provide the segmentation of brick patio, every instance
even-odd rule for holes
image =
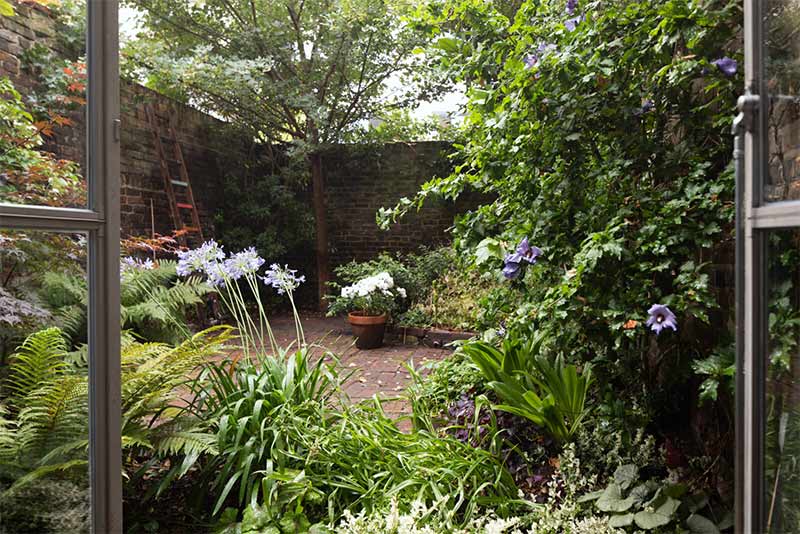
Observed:
[[[355,347],[353,338],[344,319],[313,316],[303,316],[302,321],[307,343],[317,343],[336,354],[340,359],[343,372],[353,372],[352,377],[345,383],[345,390],[353,403],[368,399],[377,394],[382,398],[390,399],[398,396],[412,380],[405,366],[412,361],[416,369],[426,362],[441,360],[451,353],[451,350],[432,348],[417,344],[404,344],[396,342],[388,342],[381,348],[370,350],[360,350]],[[278,317],[270,321],[279,344],[285,346],[294,341],[296,336],[292,317]],[[384,403],[384,408],[388,415],[398,416],[409,412],[409,406],[403,400],[394,400]]]

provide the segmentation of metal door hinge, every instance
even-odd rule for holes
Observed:
[[[742,128],[747,132],[751,132],[755,130],[756,115],[759,108],[760,100],[759,95],[753,94],[748,94],[738,97],[737,106],[740,112],[734,121],[733,128],[734,135],[740,134],[739,129]]]

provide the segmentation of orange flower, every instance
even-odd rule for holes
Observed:
[[[624,329],[629,330],[635,328],[639,323],[638,321],[631,319],[624,323],[623,327]]]

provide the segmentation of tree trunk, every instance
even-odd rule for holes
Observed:
[[[315,153],[309,156],[312,179],[312,199],[314,210],[315,221],[317,274],[319,305],[319,310],[324,311],[327,307],[324,297],[327,292],[327,284],[330,280],[328,232],[325,188],[322,167],[322,161],[320,153]]]

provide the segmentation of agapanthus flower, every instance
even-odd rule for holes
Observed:
[[[567,0],[566,10],[569,15],[573,15],[578,5],[578,0]]]
[[[120,275],[122,276],[132,271],[151,270],[155,268],[154,262],[149,258],[143,261],[137,258],[131,257],[130,256],[120,259]]]
[[[677,328],[677,320],[675,315],[666,305],[658,304],[654,304],[648,311],[649,317],[646,323],[656,334],[660,334],[663,329],[669,328],[676,332]]]
[[[179,261],[177,267],[177,274],[181,276],[187,276],[195,272],[202,271],[206,271],[206,265],[218,262],[225,258],[225,254],[221,246],[213,240],[211,240],[204,243],[198,248],[186,251],[180,251],[177,253]]]
[[[731,58],[725,56],[721,58],[713,61],[712,64],[716,66],[722,73],[729,77],[735,75],[737,71],[738,65],[737,61]]]
[[[251,247],[233,255],[224,261],[223,266],[223,270],[229,278],[236,280],[244,276],[256,273],[261,266],[265,263],[264,259],[260,257],[254,247]]]
[[[206,275],[208,284],[214,287],[219,287],[225,285],[226,279],[230,277],[226,271],[224,263],[216,260],[214,260],[206,263],[201,269]]]
[[[568,19],[564,22],[565,27],[569,32],[573,32],[577,28],[578,24],[584,20],[584,15],[581,15]]]
[[[264,277],[261,277],[265,284],[270,286],[277,290],[280,295],[294,290],[302,283],[306,281],[305,276],[297,276],[297,270],[289,269],[288,265],[280,266],[274,262],[266,272]]]

